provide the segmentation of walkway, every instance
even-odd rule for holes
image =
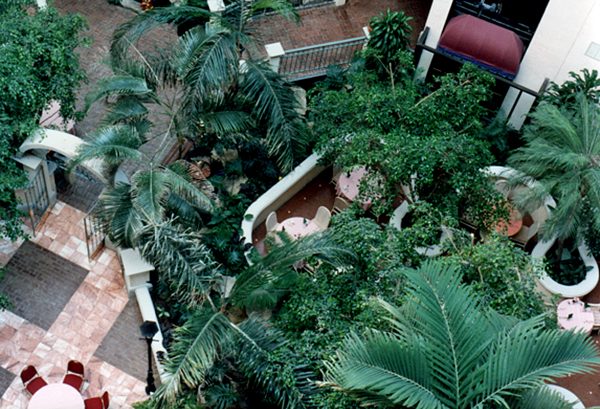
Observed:
[[[49,383],[62,381],[68,360],[76,359],[85,364],[88,385],[84,392],[85,397],[99,396],[107,390],[111,397],[111,408],[131,408],[131,403],[145,399],[145,372],[147,368],[147,353],[145,343],[139,340],[138,326],[143,322],[135,303],[130,302],[116,255],[113,251],[105,250],[89,263],[87,257],[82,222],[84,213],[58,201],[35,238],[30,242],[9,243],[5,240],[0,240],[0,262],[10,269],[4,280],[0,281],[0,293],[8,294],[15,306],[14,311],[0,312],[0,408],[26,408],[29,400],[24,390],[19,374],[25,365],[35,365],[40,373]],[[109,352],[103,346],[104,342],[113,345]],[[114,343],[114,339],[121,339],[121,343]]]
[[[433,0],[348,0],[346,5],[342,6],[328,5],[301,9],[299,13],[302,19],[300,26],[288,21],[278,15],[271,15],[258,18],[248,26],[258,32],[264,44],[280,42],[285,50],[287,50],[365,36],[362,27],[367,26],[370,19],[374,16],[379,16],[379,12],[385,12],[388,8],[392,11],[402,10],[414,19],[409,23],[413,28],[413,48],[419,34],[424,28],[424,26]]]

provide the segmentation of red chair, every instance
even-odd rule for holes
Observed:
[[[21,372],[20,376],[27,391],[32,395],[36,392],[43,387],[47,385],[46,381],[38,375],[36,368],[30,365],[25,368]]]
[[[86,409],[108,409],[109,405],[109,396],[108,392],[103,392],[105,393],[101,397],[97,397],[89,398],[84,400],[85,408]]]
[[[47,382],[42,378],[38,376],[30,381],[26,386],[27,391],[32,395],[33,395],[40,389],[47,385]]]
[[[35,377],[38,376],[38,372],[34,366],[29,365],[22,370],[20,376],[25,387],[30,380],[31,380]]]
[[[62,382],[69,385],[81,392],[81,389],[84,383],[84,365],[78,361],[72,360],[68,362],[67,372]]]

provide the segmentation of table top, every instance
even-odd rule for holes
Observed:
[[[500,233],[504,233],[504,229],[506,228],[506,234],[509,238],[515,235],[521,230],[523,223],[521,215],[518,210],[511,206],[510,218],[508,223],[501,222],[496,225],[496,231]]]
[[[594,317],[593,313],[589,308],[585,309],[584,301],[578,301],[571,299],[565,299],[557,307],[558,322],[560,327],[568,330],[574,328],[578,330],[582,329],[589,333],[592,331],[594,323]],[[570,314],[572,318],[568,318]]]
[[[31,398],[29,402],[28,409],[84,409],[85,407],[84,400],[81,394],[76,389],[69,385],[61,383],[53,383],[45,386],[36,392]]]
[[[354,202],[359,193],[359,185],[361,180],[364,176],[367,170],[363,167],[359,167],[361,168],[356,169],[349,174],[349,176],[347,172],[343,172],[340,176],[336,185],[336,194],[347,199]],[[367,211],[371,206],[371,201],[367,200],[361,206]]]
[[[284,231],[288,233],[294,240],[300,237],[308,235],[316,232],[320,230],[318,226],[313,222],[309,219],[304,218],[300,217],[293,217],[287,219],[276,225],[275,230],[278,231]]]

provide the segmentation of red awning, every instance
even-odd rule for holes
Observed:
[[[521,59],[523,55],[524,46],[520,38],[513,32],[470,15],[461,15],[452,19],[447,25],[438,44],[438,48],[496,72],[514,78],[518,70]]]

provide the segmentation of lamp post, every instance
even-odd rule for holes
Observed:
[[[154,392],[155,392],[156,388],[154,381],[153,373],[152,368],[152,354],[151,345],[154,336],[159,330],[156,322],[152,321],[146,321],[140,326],[140,330],[142,335],[146,341],[148,346],[148,368],[147,385],[145,389],[147,395],[149,395]]]

